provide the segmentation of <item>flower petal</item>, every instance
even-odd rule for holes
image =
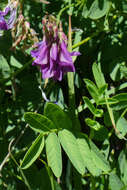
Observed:
[[[64,62],[67,63],[70,62],[68,63],[73,63],[71,56],[67,49],[67,47],[64,41],[62,41],[62,43],[60,45],[60,50],[61,48],[60,53],[60,62]]]
[[[5,12],[2,14],[5,16],[9,13],[10,9],[11,8],[7,6],[5,9]]]
[[[7,26],[8,27],[6,22],[3,16],[0,16],[0,30],[7,30]]]
[[[58,50],[57,44],[55,43],[53,43],[50,50],[50,56],[52,59],[53,60],[57,60]]]
[[[43,79],[49,78],[53,77],[53,72],[51,72],[51,71],[47,65],[41,65],[40,69],[41,69]]]
[[[8,29],[12,29],[15,23],[16,18],[17,10],[15,7],[13,10],[11,10],[10,16],[7,23],[8,27]]]
[[[64,62],[61,62],[60,65],[64,73],[65,72],[75,72],[75,68],[73,63],[68,63],[68,64]]]
[[[69,54],[72,56],[78,56],[82,54],[79,52],[74,51]]]
[[[54,78],[56,80],[57,80],[61,81],[63,76],[63,74],[62,70],[58,68],[54,73],[53,79]]]
[[[48,62],[48,56],[49,52],[48,47],[46,43],[47,42],[42,42],[42,44],[39,43],[39,48],[36,50],[31,51],[31,53],[32,57],[36,57],[36,59],[34,60],[34,64],[35,63],[39,65],[47,64]]]

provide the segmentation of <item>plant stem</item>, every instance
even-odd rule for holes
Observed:
[[[78,43],[73,45],[72,48],[73,49],[74,49],[80,46],[85,43],[86,43],[94,37],[98,35],[100,32],[97,32],[88,37]]]
[[[66,179],[66,185],[68,190],[72,190],[72,178],[71,180],[72,176],[72,166],[69,159],[68,159],[67,163],[66,174],[65,181]]]
[[[72,72],[68,72],[67,76],[68,82],[69,96],[69,108],[70,114],[72,118],[73,121],[75,114],[75,96],[74,81],[74,73]],[[72,50],[72,45],[71,30],[71,16],[69,16],[69,26],[68,41],[68,51],[71,52]]]
[[[93,176],[91,176],[91,180],[92,184],[91,190],[95,190],[96,189],[95,184],[95,180]]]
[[[54,183],[53,175],[52,172],[47,164],[44,160],[40,159],[40,160],[45,166],[50,179],[51,187],[52,190],[55,190]]]
[[[106,103],[108,112],[112,123],[113,129],[114,127],[115,133],[119,136],[120,136],[125,140],[127,140],[119,131],[116,127],[115,121],[112,109],[110,108],[107,98],[109,97],[105,96]]]
[[[127,109],[127,108],[126,108],[121,115],[121,117],[124,117],[125,113],[126,115]]]
[[[74,6],[76,7],[80,4],[82,3],[80,2],[75,5],[75,3],[70,4],[60,10],[57,17],[57,25],[59,23],[60,19],[61,16],[64,11],[71,7],[75,7]]]
[[[23,181],[28,188],[28,190],[32,190],[26,177],[24,174],[24,173],[15,159],[11,152],[10,153],[11,157],[14,162],[17,166],[21,174]]]

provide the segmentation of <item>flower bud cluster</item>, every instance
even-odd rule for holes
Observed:
[[[31,46],[32,45],[38,42],[38,40],[37,33],[30,27],[30,23],[27,21],[26,20],[22,14],[23,13],[20,13],[12,30],[12,36],[13,40],[12,49],[15,49],[18,45],[23,51],[30,48]]]

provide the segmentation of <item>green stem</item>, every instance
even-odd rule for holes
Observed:
[[[94,37],[98,35],[100,32],[97,32],[88,37],[78,43],[73,45],[72,48],[73,49],[74,49],[80,46],[85,43],[86,43]]]
[[[17,166],[21,174],[23,181],[28,188],[28,190],[32,190],[26,177],[24,174],[24,173],[15,159],[11,152],[10,151],[10,155],[12,159]]]
[[[127,109],[127,108],[126,108],[121,115],[121,117],[124,117],[125,113],[126,115]]]
[[[76,7],[80,4],[82,3],[80,2],[75,5],[75,3],[70,4],[67,6],[61,9],[58,14],[57,19],[57,25],[59,23],[60,19],[61,16],[63,12],[71,7],[75,7],[74,6]]]
[[[112,123],[113,129],[114,127],[115,133],[119,136],[120,136],[125,140],[127,140],[119,131],[116,127],[114,116],[113,112],[109,105],[108,101],[107,97],[108,99],[108,96],[105,96],[106,103],[107,109],[109,113],[110,118]]]
[[[75,114],[75,96],[74,81],[74,73],[72,72],[68,72],[67,76],[68,82],[69,96],[69,108],[70,114],[72,118],[73,121]],[[68,51],[71,52],[72,50],[72,45],[71,30],[71,16],[69,16],[69,27],[68,42]]]
[[[91,190],[95,190],[96,189],[95,185],[95,183],[96,185],[95,180],[93,176],[91,176],[91,180],[92,184]]]
[[[50,179],[51,187],[52,190],[55,190],[54,183],[53,175],[52,172],[47,164],[44,160],[40,159],[40,160],[45,166]]]
[[[115,121],[114,117],[113,112],[109,105],[108,101],[107,97],[108,99],[108,96],[105,96],[106,103],[107,109],[109,113],[110,118],[114,129],[115,129],[115,132],[117,130],[115,125]]]
[[[72,190],[72,166],[69,159],[68,158],[67,164],[66,173],[65,182],[66,180],[66,185],[68,190]]]

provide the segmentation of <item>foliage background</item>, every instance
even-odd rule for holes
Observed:
[[[47,5],[38,1],[30,0],[32,1],[22,1],[23,5],[23,15],[37,33],[40,40],[42,39],[42,26],[41,22],[42,18],[47,12],[57,17],[61,9],[71,4],[75,5],[64,10],[61,16],[61,20],[63,24],[64,32],[68,34],[68,14],[72,12],[72,28],[74,32],[72,37],[73,45],[79,43],[78,47],[82,55],[76,59],[75,65],[76,69],[75,82],[76,109],[81,126],[80,130],[90,138],[97,146],[104,155],[110,165],[111,168],[109,173],[102,172],[99,176],[94,176],[87,169],[83,177],[77,172],[69,161],[65,153],[63,151],[63,169],[60,186],[57,182],[56,176],[54,178],[55,190],[65,189],[72,190],[88,189],[92,190],[96,189],[101,190],[120,190],[127,189],[127,153],[126,149],[127,117],[126,111],[127,105],[127,95],[126,91],[127,87],[127,65],[126,61],[127,57],[127,45],[126,41],[127,35],[127,0],[110,1],[106,0],[71,0],[66,0],[62,1],[54,0],[50,0],[50,4]],[[37,87],[41,84],[44,88],[44,81],[40,80],[40,75],[37,68],[31,66],[32,60],[30,54],[31,48],[25,51],[22,50],[22,42],[17,46],[15,50],[11,50],[12,42],[11,31],[5,31],[3,36],[0,37],[0,164],[8,153],[8,147],[12,139],[18,139],[23,130],[23,133],[14,148],[12,154],[19,164],[28,149],[37,136],[37,133],[27,127],[23,117],[25,112],[36,112],[43,114],[45,102],[42,97],[41,90]],[[121,95],[118,99],[117,103],[111,105],[111,109],[114,115],[116,126],[121,132],[122,138],[113,128],[106,105],[95,105],[96,108],[103,110],[103,116],[97,118],[89,109],[83,109],[86,104],[84,96],[92,99],[88,89],[88,86],[84,79],[88,79],[96,83],[96,78],[92,70],[94,61],[97,63],[103,74],[108,85],[107,91],[109,92],[111,97],[121,93]],[[14,161],[11,155],[1,171],[0,186],[1,190],[29,189],[22,179],[19,168]],[[33,165],[27,169],[23,171],[32,190],[36,190],[51,189],[49,176],[44,165],[38,158]],[[66,75],[61,82],[55,82],[50,79],[45,90],[47,97],[52,101],[57,101],[59,106],[66,111],[68,106],[68,92]],[[92,119],[104,126],[98,130],[93,129],[86,118]],[[45,148],[41,154],[42,159],[46,161]],[[7,3],[7,1],[1,1],[0,6],[1,10]],[[73,41],[77,38],[77,42]]]

